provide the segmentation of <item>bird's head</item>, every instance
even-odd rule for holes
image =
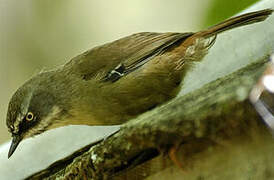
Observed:
[[[18,145],[23,139],[37,135],[47,130],[54,128],[59,120],[60,120],[62,115],[62,111],[57,103],[56,97],[51,94],[47,88],[42,88],[36,80],[32,79],[27,82],[15,92],[11,99],[9,103],[6,122],[7,126],[9,130],[12,135],[12,142],[9,150],[8,157],[12,155]]]

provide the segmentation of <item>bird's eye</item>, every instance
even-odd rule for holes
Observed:
[[[28,112],[26,116],[26,120],[28,121],[32,121],[34,118],[34,114],[32,112]]]

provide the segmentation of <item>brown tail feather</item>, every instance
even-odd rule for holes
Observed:
[[[258,11],[257,11],[245,14],[231,18],[219,24],[213,26],[204,31],[201,32],[202,36],[207,37],[213,36],[217,34],[225,31],[234,28],[246,25],[263,21],[270,15],[272,14],[273,10],[274,9],[266,9]]]

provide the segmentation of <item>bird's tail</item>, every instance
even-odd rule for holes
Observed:
[[[246,25],[263,21],[270,15],[272,14],[273,10],[274,9],[265,9],[263,10],[257,11],[245,14],[239,16],[233,17],[225,21],[211,27],[201,32],[202,36],[206,38],[209,37],[216,35],[227,30]]]

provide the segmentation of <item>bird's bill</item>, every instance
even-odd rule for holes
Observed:
[[[14,135],[12,139],[11,145],[8,153],[8,158],[12,157],[11,156],[14,152],[19,144],[21,140],[21,137],[18,135]]]

